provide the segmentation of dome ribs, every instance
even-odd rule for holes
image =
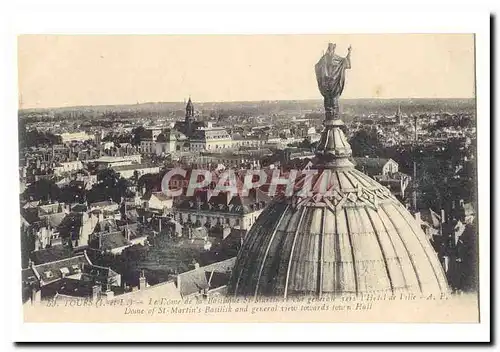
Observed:
[[[301,210],[301,213],[295,232],[293,236],[293,240],[291,249],[288,262],[286,275],[285,279],[284,294],[284,298],[287,298],[289,281],[290,275],[290,271],[292,263],[295,247],[297,241],[297,237],[301,228],[301,225],[307,208],[305,207],[301,207],[300,212]]]
[[[351,255],[352,257],[352,265],[354,284],[354,292],[358,293],[359,291],[358,275],[358,271],[356,265],[356,259],[354,251],[354,249],[351,236],[352,235],[351,230],[349,225],[349,221],[348,212],[346,208],[344,211],[346,228],[346,232],[349,246]]]
[[[422,285],[422,293],[426,294],[430,292],[435,292],[441,289],[440,281],[429,257],[422,243],[415,230],[401,212],[398,206],[392,203],[389,207],[393,208],[393,213],[399,214],[401,216],[393,216],[401,223],[401,227],[405,227],[404,232],[406,241],[408,242],[408,247],[413,249],[412,257],[418,269],[416,273],[419,278],[419,281]],[[429,280],[434,277],[437,280]],[[434,284],[434,288],[430,286]],[[427,279],[428,281],[421,281]]]
[[[325,227],[325,223],[326,219],[325,214],[326,209],[324,207],[319,210],[321,213],[321,226],[318,237],[318,267],[317,272],[318,270],[317,285],[317,296],[321,296],[322,292],[323,282],[323,272],[324,274],[323,261],[324,247],[323,238]]]
[[[293,241],[291,238],[297,227],[296,224],[298,222],[300,211],[297,209],[290,211],[288,216],[281,221],[276,228],[273,240],[269,244],[269,249],[268,254],[263,261],[261,275],[258,284],[259,285],[258,294],[266,296],[274,294],[283,295],[285,286],[284,281],[286,265],[289,259],[287,255],[290,251]]]
[[[256,263],[260,263],[260,267],[255,287],[255,292],[254,297],[257,298],[259,289],[260,287],[260,282],[262,275],[263,270],[267,260],[270,248],[277,233],[283,219],[286,215],[288,215],[286,210],[290,206],[288,205],[287,205],[273,229],[270,236],[269,241],[267,245],[267,248],[262,259],[259,261],[257,257]]]
[[[386,255],[386,251],[383,246],[382,243],[379,232],[378,232],[377,228],[374,223],[372,217],[368,208],[363,209],[365,210],[366,214],[376,238],[380,251],[380,253],[383,259],[384,263],[385,270],[386,272],[390,287],[392,293],[394,293],[394,288],[388,262]]]
[[[421,246],[424,253],[426,257],[426,262],[428,262],[433,272],[436,279],[439,290],[443,292],[447,290],[447,286],[445,277],[443,273],[443,270],[440,264],[437,260],[437,258],[429,254],[429,250],[433,250],[430,245],[425,238],[420,237],[418,229],[415,229],[415,225],[408,219],[406,215],[399,206],[393,206],[399,213],[406,222]]]
[[[397,225],[390,215],[392,213],[386,209],[388,208],[384,205],[382,205],[382,209],[383,209],[385,213],[387,218],[394,228],[398,238],[399,238],[405,253],[406,253],[412,268],[412,271],[416,280],[417,281],[420,293],[423,293],[422,286],[420,279],[419,274],[416,268],[416,263],[414,262],[414,258],[412,254],[409,250],[407,246],[407,240],[403,239],[402,234],[404,233],[404,229]],[[406,265],[402,265],[402,269],[406,267]]]
[[[272,225],[275,220],[274,216],[281,212],[282,216],[284,215],[284,211],[288,206],[284,203],[281,202],[272,204],[266,212],[265,216],[259,216],[259,217],[254,225],[257,231],[253,232],[249,232],[238,255],[241,255],[241,260],[239,257],[237,261],[240,265],[236,265],[234,271],[235,274],[231,280],[234,285],[234,293],[237,294],[241,291],[245,296],[249,293],[246,286],[251,287],[255,272],[254,267],[258,265],[257,258],[260,252],[255,249],[261,248],[261,247],[267,238],[267,231],[270,225]],[[242,283],[242,278],[244,279]]]

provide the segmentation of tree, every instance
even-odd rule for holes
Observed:
[[[384,152],[384,147],[381,141],[379,136],[376,131],[358,130],[352,137],[349,142],[352,148],[353,156],[360,157],[380,157]]]
[[[110,199],[118,203],[122,202],[121,201],[122,197],[129,197],[133,195],[131,191],[128,189],[129,185],[129,182],[123,178],[121,178],[117,172],[111,169],[105,169],[98,172],[98,183],[94,185],[87,195],[87,199],[91,203]]]
[[[61,193],[60,200],[61,201],[65,203],[83,203],[85,200],[86,194],[85,196],[85,191],[82,187],[75,184],[71,184],[67,186],[66,186],[61,189]]]
[[[61,195],[61,191],[54,181],[46,179],[41,179],[28,186],[23,195],[27,199],[38,201],[48,202],[53,201],[58,201]]]
[[[138,189],[143,189],[141,188],[145,187],[146,192],[156,190],[158,190],[161,186],[162,175],[158,174],[153,174],[149,173],[141,176],[138,180],[137,185]]]
[[[140,127],[133,128],[131,134],[132,132],[131,144],[135,146],[139,146],[141,143],[141,141],[144,136],[146,131],[144,127],[142,126],[138,126]]]

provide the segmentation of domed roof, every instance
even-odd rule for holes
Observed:
[[[304,173],[296,183],[293,195],[276,198],[258,218],[246,236],[237,258],[228,287],[228,294],[240,296],[276,296],[303,295],[383,293],[406,293],[423,294],[448,292],[446,277],[437,256],[418,223],[404,206],[384,187],[363,173],[355,169],[350,160],[351,148],[345,136],[345,126],[340,119],[338,99],[344,89],[344,71],[350,67],[350,50],[347,58],[331,64],[331,54],[325,55],[315,67],[319,87],[325,103],[325,126],[318,144],[316,160],[311,169],[317,173]]]
[[[382,293],[406,293],[423,294],[448,292],[446,277],[437,256],[418,223],[409,212],[386,188],[355,168],[348,159],[351,155],[351,149],[343,131],[344,125],[340,120],[326,121],[327,126],[319,143],[318,159],[313,168],[317,170],[317,175],[304,175],[296,183],[296,190],[292,196],[275,199],[253,225],[246,237],[237,259],[228,288],[228,294],[240,296],[279,296],[302,295]]]
[[[444,273],[431,245],[417,222],[400,202],[384,187],[353,167],[329,171],[324,169],[313,181],[313,195],[309,197],[292,196],[276,199],[257,220],[250,230],[240,251],[229,287],[230,294],[251,296],[262,295],[327,294],[390,293],[404,292],[421,293],[433,293],[446,292],[448,288]],[[327,177],[331,180],[327,188],[332,194],[324,197],[318,189]]]

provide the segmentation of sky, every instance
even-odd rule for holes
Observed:
[[[348,45],[352,46],[351,62],[352,68],[347,74],[343,98],[474,98],[474,38],[472,34],[330,34],[322,35],[181,35],[25,35],[18,37],[19,108],[37,108],[88,105],[104,105],[183,101],[189,97],[198,102],[321,99],[315,79],[314,66],[330,42],[337,43],[337,55],[346,56]]]

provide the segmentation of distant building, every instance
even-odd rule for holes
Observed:
[[[354,158],[357,169],[371,177],[382,185],[390,190],[392,194],[402,201],[407,195],[406,190],[411,181],[411,177],[403,173],[399,172],[399,167],[398,163],[391,159],[377,158]]]
[[[98,165],[98,169],[102,170],[103,169],[127,165],[131,165],[135,163],[140,164],[141,162],[141,157],[140,153],[135,155],[117,156],[103,156],[97,159],[87,160],[88,163],[94,163]]]
[[[366,174],[372,177],[375,175],[386,175],[398,172],[399,166],[395,161],[391,159],[377,158],[353,158],[356,164],[356,168]]]
[[[148,154],[155,154],[159,156],[166,154],[172,153],[183,149],[184,145],[187,141],[187,137],[181,132],[175,129],[149,129],[146,136],[141,140],[141,152]]]
[[[69,173],[77,171],[83,169],[83,163],[79,160],[74,160],[76,161],[59,162],[54,168],[54,174],[57,175],[61,175],[65,173]]]
[[[95,139],[95,135],[90,135],[85,132],[77,132],[73,133],[63,133],[58,135],[62,138],[62,143],[65,143],[74,141],[81,142]]]
[[[147,192],[141,199],[143,207],[148,210],[161,213],[162,215],[166,211],[172,209],[173,205],[173,198],[168,196],[162,192]]]
[[[159,165],[143,164],[133,164],[129,165],[123,165],[110,167],[115,171],[122,177],[126,179],[130,179],[136,175],[139,177],[145,174],[149,173],[153,174],[155,173],[159,173],[160,169]]]
[[[247,197],[237,195],[231,198],[228,193],[222,192],[218,195],[209,198],[206,191],[199,191],[195,196],[179,199],[174,206],[172,210],[173,216],[175,220],[182,224],[190,223],[196,226],[204,226],[208,228],[218,225],[222,225],[226,224],[231,227],[238,227],[245,230],[250,228],[271,200],[268,196],[259,190],[251,190]]]
[[[194,106],[190,97],[186,106],[186,112],[184,121],[177,121],[174,126],[175,130],[179,131],[187,137],[191,138],[195,130],[202,127],[209,127],[204,122],[196,121],[195,117],[195,113]]]
[[[130,227],[126,227],[120,230],[96,233],[93,234],[89,244],[89,247],[102,253],[109,253],[115,255],[119,255],[127,248],[138,244],[143,245],[147,245],[147,235],[144,235],[138,232],[136,228]]]
[[[190,138],[190,151],[218,151],[232,148],[233,145],[231,137],[225,128],[221,127],[200,127],[195,130]]]

